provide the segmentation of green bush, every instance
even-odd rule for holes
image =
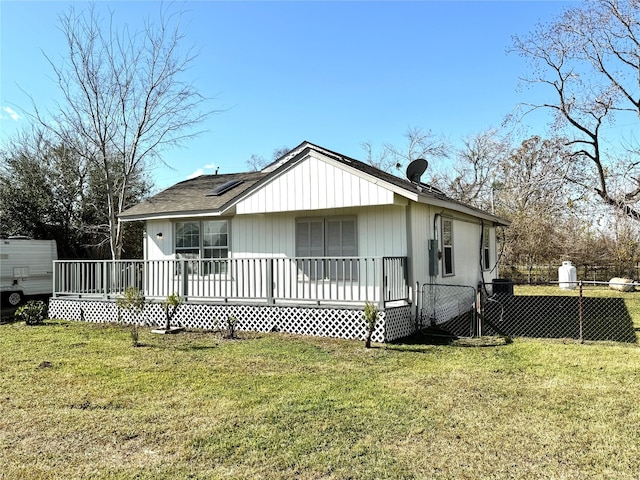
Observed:
[[[17,309],[14,316],[20,320],[24,320],[27,325],[37,325],[42,324],[47,316],[47,305],[42,301],[35,301],[31,300]]]
[[[371,339],[379,320],[380,313],[378,307],[373,303],[368,301],[365,303],[364,314],[364,320],[366,324],[367,331],[367,335],[365,341],[365,347],[370,349],[371,345]]]

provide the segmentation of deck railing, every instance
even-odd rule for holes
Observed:
[[[54,262],[54,297],[68,296],[90,298],[113,298],[123,294],[127,287],[134,287],[142,291],[148,299],[162,299],[173,293],[180,294],[185,300],[236,301],[259,302],[268,304],[285,303],[298,304],[355,303],[374,302],[383,307],[388,302],[408,300],[408,269],[406,257],[298,257],[294,258],[256,258],[98,261],[64,260]]]

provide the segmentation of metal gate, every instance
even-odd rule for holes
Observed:
[[[419,330],[436,327],[459,337],[472,337],[478,335],[477,308],[477,292],[474,287],[468,286],[437,284],[424,284],[421,289],[420,314],[418,320],[418,326]]]

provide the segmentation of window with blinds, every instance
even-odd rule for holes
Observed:
[[[353,280],[357,279],[358,260],[354,258],[338,258],[342,257],[357,257],[357,229],[355,217],[326,217],[323,218],[297,219],[295,232],[296,256],[306,258],[299,261],[301,270],[307,275],[314,279],[328,278],[332,280]]]

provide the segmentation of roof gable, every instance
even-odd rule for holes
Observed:
[[[159,218],[174,218],[242,213],[262,213],[280,211],[305,210],[398,203],[401,197],[417,202],[449,209],[503,225],[509,225],[508,221],[477,208],[452,199],[440,191],[427,185],[417,185],[360,161],[305,141],[259,172],[212,175],[205,175],[181,182],[124,211],[119,217],[125,221]],[[232,185],[218,195],[211,195],[212,191],[224,184]]]
[[[310,149],[303,153],[296,161],[287,161],[240,199],[236,204],[236,213],[246,214],[356,207],[393,204],[395,199],[394,192],[383,185],[365,177],[342,163],[334,161],[323,153]]]

